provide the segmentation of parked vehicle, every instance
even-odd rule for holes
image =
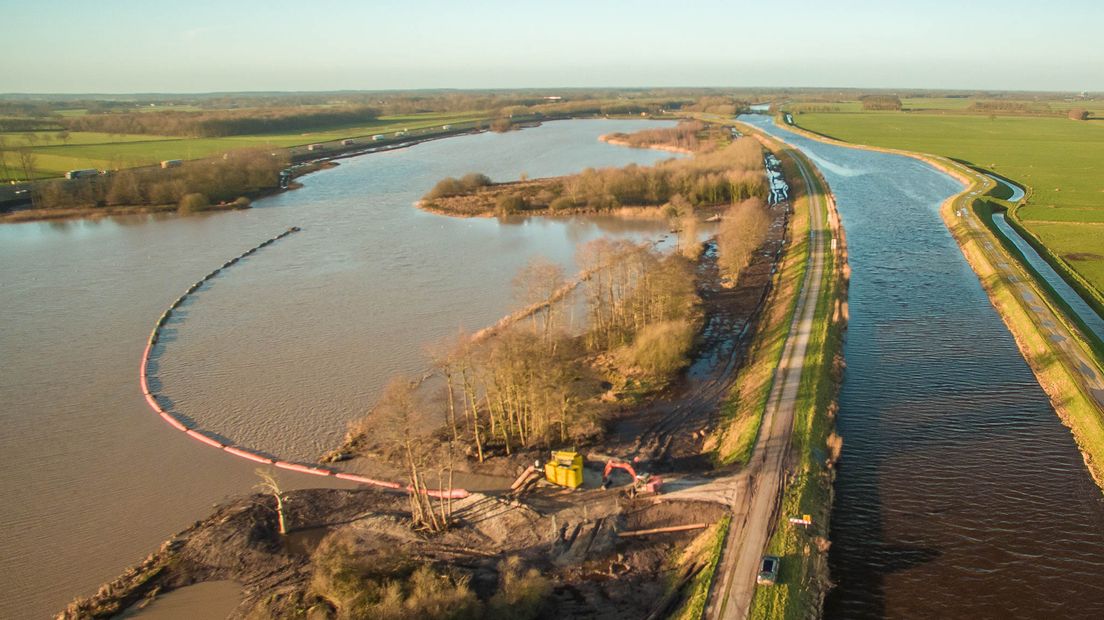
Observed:
[[[774,556],[764,556],[761,561],[760,568],[758,573],[756,582],[760,585],[774,585],[777,581],[781,558]]]

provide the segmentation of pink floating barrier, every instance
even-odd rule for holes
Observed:
[[[156,401],[153,395],[147,391],[145,394],[146,401],[155,412],[161,413],[162,409]]]
[[[188,430],[176,417],[169,413],[159,410],[158,412],[161,417],[172,426],[178,430],[184,432],[188,432]]]
[[[275,461],[274,466],[285,469],[315,475],[324,476],[328,476],[332,473],[328,470],[321,469],[284,461]]]
[[[222,449],[226,446],[214,438],[195,430],[189,429],[184,432],[196,440],[218,449]]]
[[[402,489],[401,485],[397,483],[377,480],[355,474],[342,473],[335,473],[335,477],[345,480],[393,489]]]
[[[232,446],[224,446],[223,448],[226,452],[239,457],[265,464],[272,464],[273,460],[253,452]]]
[[[151,349],[151,344],[148,343],[143,353],[140,368],[140,380],[144,390],[148,392],[146,388],[146,367],[148,363],[149,354]]]

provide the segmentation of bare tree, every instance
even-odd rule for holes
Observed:
[[[388,384],[374,412],[382,435],[391,450],[401,456],[406,470],[410,488],[409,499],[412,523],[434,531],[441,531],[447,527],[447,516],[443,519],[434,510],[430,499],[427,494],[428,488],[425,482],[424,470],[429,456],[424,444],[418,441],[414,430],[417,426],[417,411],[414,398],[412,382],[402,377],[395,377]]]
[[[516,298],[527,307],[541,305],[533,315],[534,330],[541,335],[542,341],[547,347],[551,347],[553,342],[551,335],[554,329],[557,310],[554,298],[565,284],[566,278],[562,267],[542,257],[535,257],[517,273],[513,281]],[[541,322],[538,326],[538,316]]]
[[[718,262],[724,276],[731,283],[736,282],[741,272],[749,263],[754,253],[763,243],[769,230],[770,217],[762,200],[753,197],[729,208],[722,220],[718,234]]]
[[[262,479],[254,488],[263,493],[270,494],[275,498],[278,521],[278,530],[280,535],[287,535],[287,529],[283,493],[275,477],[269,470],[262,468],[258,468],[254,472]]]
[[[18,153],[19,159],[24,175],[24,180],[28,181],[32,180],[32,176],[35,170],[37,163],[37,155],[28,148],[24,147],[19,149]]]
[[[7,139],[5,135],[0,132],[0,172],[2,172],[4,180],[10,180],[13,178],[9,170],[6,157],[7,155]]]

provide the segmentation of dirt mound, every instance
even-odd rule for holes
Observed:
[[[111,582],[103,585],[95,595],[73,601],[56,617],[67,619],[109,618],[159,593],[202,582],[228,580],[242,584],[245,590],[240,609],[250,609],[259,598],[305,583],[309,575],[307,557],[299,553],[289,553],[284,539],[279,535],[274,500],[269,496],[256,495],[239,499],[219,507],[212,515],[164,543],[161,548]],[[290,529],[325,528],[351,522],[371,514],[394,518],[402,512],[404,498],[374,490],[311,489],[286,493],[285,501]]]

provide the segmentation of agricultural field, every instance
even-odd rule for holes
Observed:
[[[192,159],[205,157],[235,149],[257,147],[287,147],[404,130],[413,130],[486,118],[486,113],[468,112],[464,113],[438,113],[385,116],[375,122],[320,131],[207,138],[188,138],[132,134],[120,135],[91,132],[70,132],[63,139],[57,131],[0,133],[6,164],[11,171],[21,170],[16,149],[28,146],[35,155],[35,178],[61,177],[65,171],[84,168],[115,169],[155,164],[164,159]]]
[[[1099,291],[1104,291],[1104,245],[1100,242],[1104,227],[1104,120],[1073,121],[1063,117],[991,116],[977,114],[878,112],[874,113],[808,113],[796,115],[795,122],[806,129],[849,142],[943,155],[995,172],[1031,189],[1026,206],[1017,209],[1013,216]],[[1066,102],[1051,102],[1055,109]],[[1094,109],[1092,101],[1085,108]]]

